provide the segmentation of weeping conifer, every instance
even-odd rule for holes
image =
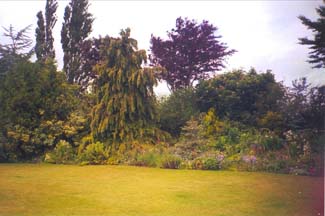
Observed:
[[[155,121],[156,114],[155,105],[156,102],[153,90],[153,86],[157,84],[153,69],[151,68],[142,68],[141,66],[147,59],[145,50],[137,50],[137,41],[130,37],[130,29],[120,31],[121,38],[111,38],[105,45],[103,50],[104,61],[100,64],[96,65],[95,70],[98,74],[98,78],[96,82],[95,89],[97,97],[97,104],[94,108],[92,114],[92,119],[91,128],[93,136],[95,140],[108,141],[115,143],[126,142],[143,138],[153,125]]]

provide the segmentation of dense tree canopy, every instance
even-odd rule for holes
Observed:
[[[306,78],[301,78],[301,79],[293,81],[293,86],[287,90],[285,97],[285,102],[282,107],[282,110],[284,118],[284,122],[288,129],[295,130],[311,129],[315,131],[320,131],[324,130],[325,124],[325,86],[315,86],[313,87],[308,83]]]
[[[37,19],[38,19],[37,23],[37,27],[35,31],[36,37],[36,42],[35,49],[36,57],[38,61],[44,61],[44,60],[46,57],[46,44],[45,37],[46,39],[45,27],[45,23],[42,11],[39,11],[37,14]]]
[[[64,74],[56,72],[56,67],[51,63],[45,65],[26,61],[15,62],[15,66],[10,69],[4,79],[0,88],[0,121],[2,122],[0,130],[2,135],[6,140],[4,149],[6,150],[8,158],[12,160],[17,159],[27,159],[42,154],[47,149],[53,148],[60,138],[67,138],[64,133],[65,123],[69,118],[69,116],[75,105],[75,99],[72,86],[66,84]]]
[[[316,68],[325,68],[325,6],[323,5],[316,9],[316,10],[319,16],[319,17],[316,21],[312,21],[304,16],[299,16],[299,18],[302,22],[308,29],[312,30],[314,34],[314,38],[312,39],[306,37],[304,38],[300,38],[300,44],[310,46],[308,47],[312,50],[309,52],[309,58],[308,62],[314,65],[313,67]],[[322,2],[325,4],[325,1]]]
[[[103,47],[108,46],[110,39],[108,36],[103,38],[102,37],[89,39],[84,41],[81,46],[80,49],[81,50],[82,68],[81,66],[82,73],[79,74],[79,83],[81,87],[81,90],[85,90],[90,87],[97,77],[97,76],[94,70],[95,65],[97,65],[102,60],[103,56],[101,52],[101,47]]]
[[[55,51],[53,45],[54,39],[52,34],[52,30],[54,27],[56,23],[57,19],[55,14],[58,6],[58,4],[56,0],[47,0],[46,2],[45,13],[45,21],[44,19],[42,11],[37,12],[38,23],[37,21],[36,36],[36,41],[35,50],[38,61],[43,61],[43,63],[45,59],[50,58],[54,59],[55,57]]]
[[[81,55],[80,46],[89,35],[91,33],[93,20],[94,20],[92,16],[88,11],[89,4],[87,0],[72,0],[69,4],[65,9],[63,26],[61,32],[61,40],[62,46],[64,53],[64,72],[66,73],[68,82],[71,83],[81,83],[80,77],[82,73],[81,66],[82,64],[81,59]]]
[[[165,130],[171,134],[176,136],[180,135],[181,129],[185,124],[188,121],[194,116],[198,115],[199,111],[196,104],[197,100],[194,88],[187,88],[185,89],[180,89],[173,92],[168,96],[160,99],[158,108],[160,119],[159,117],[159,122],[161,129]]]
[[[137,41],[130,37],[130,28],[120,32],[121,38],[111,38],[104,48],[104,61],[96,67],[98,78],[96,81],[95,89],[97,97],[97,103],[93,110],[91,128],[94,138],[103,141],[108,140],[115,142],[129,141],[135,139],[140,139],[146,133],[146,129],[152,127],[156,117],[155,102],[153,87],[156,83],[156,79],[152,70],[148,68],[142,68],[142,64],[146,61],[146,51],[137,49]]]
[[[160,78],[166,81],[171,90],[173,91],[177,89],[187,87],[192,85],[194,81],[205,79],[209,76],[210,73],[223,69],[225,58],[231,55],[236,51],[233,50],[229,50],[225,43],[220,42],[221,36],[214,35],[218,28],[206,21],[199,24],[195,20],[183,19],[181,17],[176,20],[176,29],[172,29],[168,34],[168,40],[164,40],[159,37],[151,36],[151,54],[150,59],[153,65],[165,67],[166,72],[161,73]]]
[[[269,112],[277,112],[279,108],[279,102],[283,96],[282,84],[276,82],[273,74],[269,72],[259,74],[253,69],[247,73],[247,72],[240,70],[235,71],[216,76],[215,78],[205,81],[200,82],[197,88],[198,105],[201,111],[207,111],[211,108],[215,109],[218,116],[222,118],[228,118],[235,121],[239,121],[246,124],[256,126],[259,119],[262,118]]]

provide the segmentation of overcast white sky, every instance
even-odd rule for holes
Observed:
[[[315,8],[322,4],[322,0],[290,1],[162,1],[98,1],[91,1],[89,11],[95,18],[91,36],[105,35],[118,36],[120,29],[131,28],[131,36],[138,40],[138,47],[149,51],[151,33],[166,39],[166,32],[175,27],[175,19],[180,16],[196,20],[200,22],[204,19],[218,27],[217,34],[223,35],[222,42],[227,43],[229,47],[238,51],[228,61],[226,71],[236,68],[248,69],[253,66],[259,71],[272,70],[278,81],[283,81],[289,86],[293,80],[306,75],[313,84],[325,84],[325,70],[311,69],[311,65],[306,62],[308,54],[308,48],[298,44],[298,37],[312,36],[312,33],[303,26],[297,16],[303,15],[313,20],[317,19]],[[8,1],[0,0],[0,26],[8,27],[11,23],[18,30],[32,23],[30,35],[33,39],[37,20],[36,13],[40,10],[45,10],[45,0],[31,1]],[[59,69],[62,69],[62,59],[63,55],[60,42],[60,32],[62,25],[64,8],[70,1],[59,1],[59,6],[57,11],[58,21],[54,29],[54,33],[56,53]],[[157,94],[164,94],[168,91],[163,84],[156,88]],[[0,43],[5,43],[3,36],[3,30],[1,29]]]

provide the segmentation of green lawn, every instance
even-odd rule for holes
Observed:
[[[322,214],[323,179],[318,177],[309,177],[262,173],[215,171],[172,170],[121,166],[84,166],[33,164],[0,164],[0,215],[83,215],[136,216],[153,216],[157,215],[166,216],[182,215],[189,216],[244,216],[309,216]]]

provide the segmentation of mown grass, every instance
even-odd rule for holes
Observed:
[[[218,171],[169,170],[162,169],[120,166],[85,166],[34,164],[0,164],[0,215],[79,215],[140,216],[177,216],[181,215],[192,216],[245,216],[302,216],[323,215],[323,178],[262,173]]]

